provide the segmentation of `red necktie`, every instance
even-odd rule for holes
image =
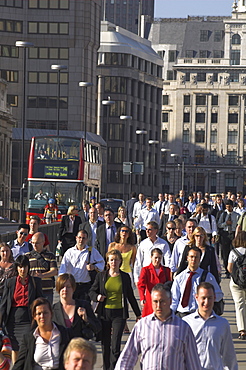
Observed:
[[[196,272],[190,272],[190,274],[187,280],[184,292],[181,303],[182,307],[186,307],[188,305],[191,291],[192,285],[192,278],[195,273],[196,275]]]

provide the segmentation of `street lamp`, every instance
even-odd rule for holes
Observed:
[[[218,174],[218,181],[219,179],[218,184],[219,182],[218,186],[219,184],[218,189],[218,193],[220,193],[220,175],[221,171],[220,170],[216,170],[217,176]],[[217,190],[217,189],[216,188],[216,190]]]
[[[166,193],[166,174],[167,158],[167,153],[171,150],[167,148],[161,148],[161,152],[164,153],[164,186],[163,193]]]
[[[84,151],[86,157],[86,144],[87,126],[87,88],[93,86],[93,83],[87,82],[79,82],[79,86],[85,89],[84,102]]]
[[[154,174],[155,165],[156,165],[155,161],[153,161],[153,165],[154,165],[152,168],[151,166],[152,172],[152,177],[151,175],[152,179],[152,198],[154,198]],[[151,138],[148,142],[150,146],[151,145],[159,144],[159,141],[157,140],[153,140]],[[153,158],[154,156],[154,151],[153,153]]]
[[[54,70],[58,71],[58,86],[57,103],[57,137],[59,137],[59,123],[60,105],[60,74],[61,70],[67,70],[67,66],[63,65],[51,65],[51,69]]]
[[[148,134],[147,133],[147,131],[145,130],[136,130],[136,134],[139,135],[143,134],[144,135]]]
[[[20,222],[24,222],[24,190],[24,180],[25,176],[24,171],[24,160],[25,138],[25,129],[26,123],[25,125],[26,117],[26,49],[34,46],[33,43],[24,41],[15,41],[15,46],[19,48],[23,48],[23,95],[22,116],[22,129],[21,162],[21,173],[20,180],[21,184],[20,191],[20,213],[19,218]]]
[[[174,174],[173,187],[172,191],[175,192],[176,175],[176,169],[174,165]],[[178,154],[175,153],[171,153],[170,155],[173,159],[174,157],[175,165],[178,157]]]
[[[109,118],[110,106],[114,105],[115,103],[115,101],[111,100],[110,96],[108,96],[108,100],[102,100],[102,105],[106,106],[107,108],[107,113],[106,130],[106,134],[105,141],[107,142],[109,139]]]
[[[129,175],[130,175],[129,187],[128,192],[130,197],[132,186],[132,162],[129,163],[131,163],[130,167],[130,171]],[[124,128],[125,137],[123,138],[126,140],[127,146],[128,147],[124,146],[126,154],[128,151],[129,153],[129,144],[128,135],[126,135],[126,125]],[[128,115],[122,115],[118,118],[121,118],[119,119],[125,121],[130,120],[128,121],[132,120],[132,116]],[[124,187],[125,183],[123,180],[123,199],[124,197],[124,192],[125,194]],[[126,161],[125,154],[124,156],[124,157]],[[130,157],[130,161],[132,160]]]

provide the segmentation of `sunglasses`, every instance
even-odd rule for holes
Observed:
[[[20,236],[21,235],[27,236],[28,234],[24,232],[19,232]]]
[[[129,233],[129,230],[123,229],[121,230],[120,231],[120,232],[124,232]]]
[[[173,228],[167,227],[168,230],[176,230],[176,228]]]

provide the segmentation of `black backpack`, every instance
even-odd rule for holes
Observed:
[[[237,258],[233,265],[233,269],[231,275],[234,282],[237,285],[242,289],[246,289],[246,254],[242,254],[235,248],[233,248],[234,253],[236,254]]]

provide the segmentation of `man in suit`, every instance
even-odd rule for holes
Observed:
[[[105,223],[99,227],[98,228],[96,234],[96,239],[95,246],[103,257],[105,257],[106,252],[107,254],[109,244],[114,241],[114,238],[118,228],[122,225],[121,223],[114,221],[114,211],[110,208],[105,208],[104,213],[104,215]]]
[[[188,199],[185,195],[185,191],[184,190],[180,190],[179,193],[179,197],[181,200],[183,205],[188,202]]]
[[[164,195],[161,193],[159,193],[158,196],[158,201],[156,201],[153,207],[155,209],[156,209],[159,214],[160,218],[162,214],[163,213],[165,204]]]
[[[176,215],[175,214],[177,208],[176,204],[171,204],[169,207],[169,213],[167,214],[163,214],[161,218],[160,226],[158,235],[160,236],[160,237],[164,235],[166,231],[166,226],[167,222],[175,220],[175,219],[179,217]]]
[[[126,210],[127,218],[129,226],[130,227],[132,227],[133,221],[133,211],[134,205],[137,201],[136,194],[136,192],[132,192],[131,195],[131,199],[126,202]]]
[[[63,216],[58,233],[58,243],[62,242],[62,257],[67,250],[68,249],[76,244],[76,240],[75,238],[79,230],[79,226],[82,222],[81,223],[81,219],[78,215],[77,217],[78,208],[75,206],[70,206],[69,208],[66,216]]]
[[[78,215],[81,219],[82,224],[83,223],[87,221],[88,221],[89,217],[89,213],[90,205],[88,201],[86,200],[85,199],[82,203],[82,210],[79,211]]]
[[[98,220],[98,214],[96,208],[92,207],[89,211],[89,220],[79,225],[79,230],[86,230],[88,234],[88,239],[87,243],[89,247],[90,246],[95,247],[96,235],[97,228],[103,224],[105,222]]]

